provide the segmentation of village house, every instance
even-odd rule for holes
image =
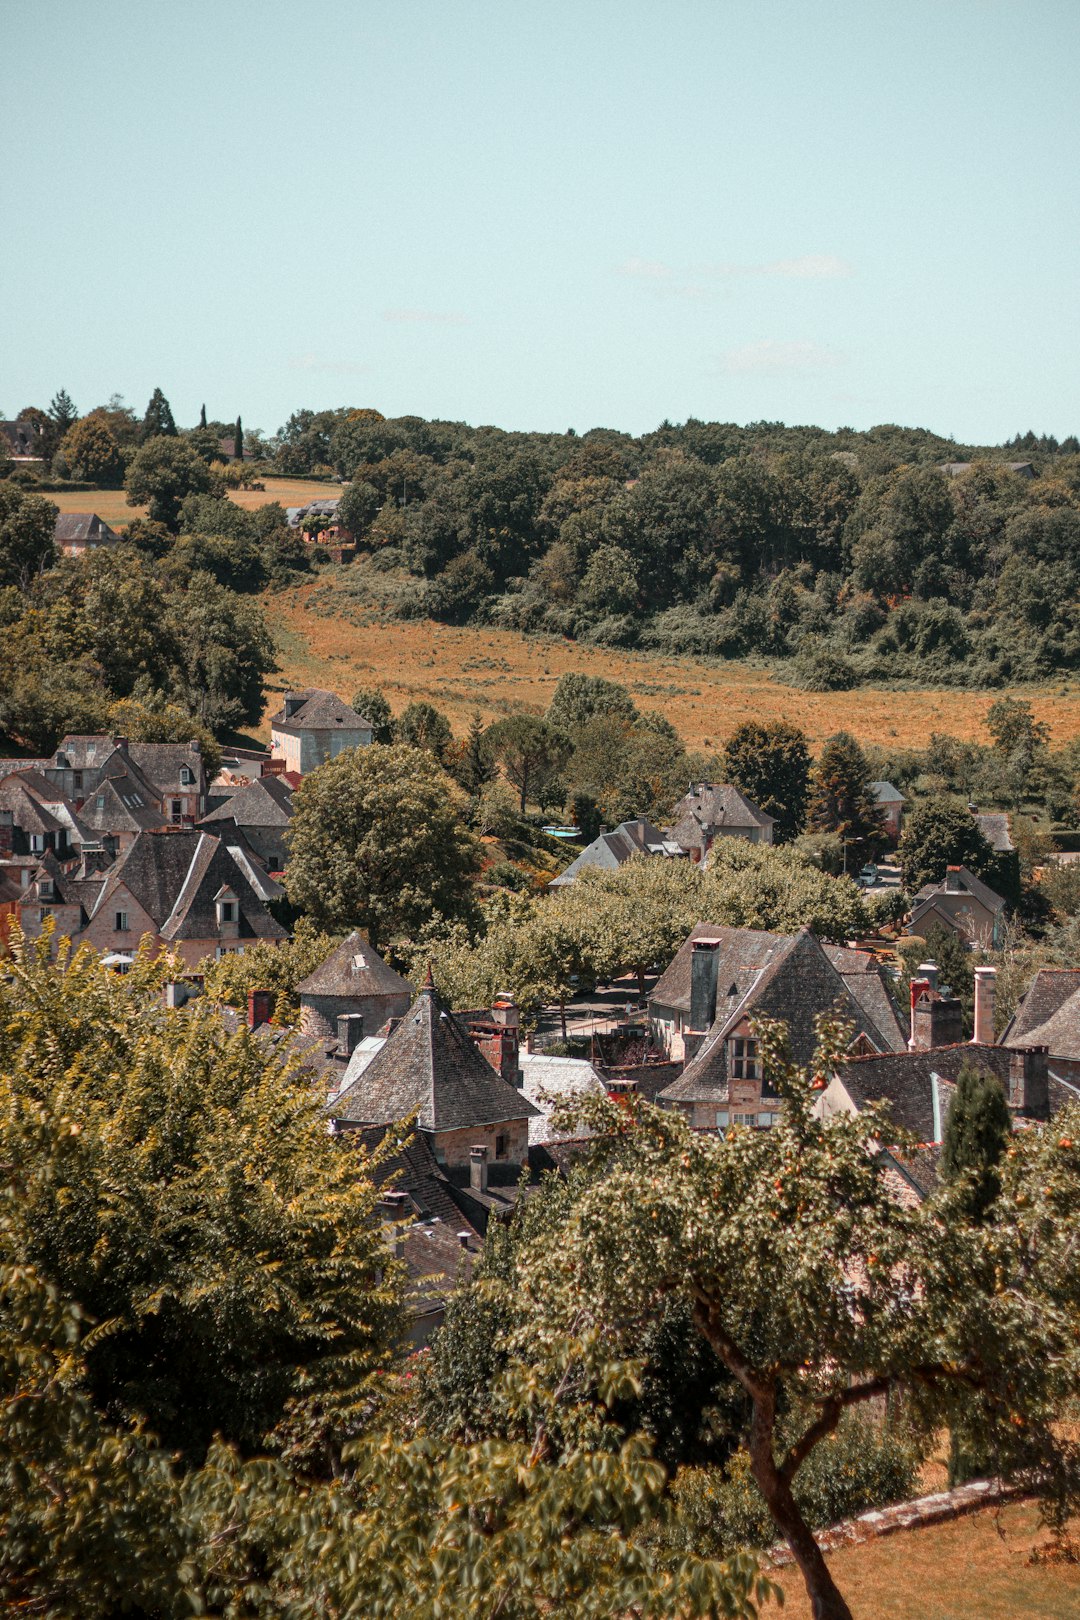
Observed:
[[[311,545],[318,544],[326,548],[335,562],[340,563],[349,560],[355,555],[357,547],[355,537],[337,518],[340,497],[312,501],[306,505],[286,508],[286,522],[289,527],[298,531],[304,543]]]
[[[40,428],[35,422],[22,418],[0,421],[0,458],[4,455],[19,466],[41,466],[44,461]]]
[[[875,781],[870,783],[870,790],[882,818],[882,826],[888,838],[894,843],[898,842],[902,832],[903,808],[907,801],[904,795],[888,781]]]
[[[964,866],[949,866],[943,882],[925,886],[916,894],[908,923],[910,933],[921,936],[936,922],[961,936],[969,946],[985,949],[999,948],[1003,936],[1006,908],[1006,900]]]
[[[286,859],[286,836],[292,815],[292,788],[282,776],[264,775],[236,786],[223,797],[220,792],[211,795],[211,800],[220,799],[198,823],[213,832],[225,835],[229,827],[238,829],[254,852],[271,872],[282,872]]]
[[[328,1036],[348,1032],[350,1053],[363,1037],[375,1035],[389,1020],[404,1017],[413,1001],[414,987],[385,963],[359,931],[353,931],[297,989],[301,1008],[300,1027],[304,1033]],[[343,1031],[341,1019],[348,1020]]]
[[[612,832],[602,826],[599,834],[562,873],[547,885],[552,889],[570,886],[584,868],[593,867],[602,870],[615,870],[636,856],[683,857],[686,852],[669,840],[644,817],[621,823]]]
[[[775,819],[764,812],[739,790],[730,784],[701,783],[691,784],[688,793],[675,805],[671,826],[665,830],[664,837],[689,854],[694,861],[705,863],[710,849],[717,838],[734,837],[757,843],[772,844]]]
[[[121,542],[122,536],[95,513],[60,512],[56,521],[54,539],[57,550],[68,556],[81,556],[91,551],[113,547]]]
[[[286,770],[306,774],[346,750],[371,744],[373,729],[370,721],[359,715],[332,692],[314,689],[285,692],[282,707],[271,719],[272,757],[283,762]]]
[[[1046,1048],[1051,1073],[1060,1080],[1080,1087],[1080,969],[1042,968],[1037,973],[1001,1036],[1002,1044],[1021,1049]],[[986,969],[976,969],[976,980],[986,973]]]
[[[661,1105],[679,1108],[696,1128],[724,1129],[733,1122],[763,1127],[776,1123],[782,1103],[764,1078],[753,1020],[763,1015],[786,1022],[794,1061],[807,1064],[817,1045],[815,1019],[831,1011],[854,1025],[853,1052],[902,1051],[906,1036],[877,963],[868,953],[823,944],[805,927],[792,936],[701,924],[693,932],[655,988],[649,1004],[654,1039],[670,1055],[687,1059],[681,1075],[657,1094]]]

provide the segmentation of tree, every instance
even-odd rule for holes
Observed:
[[[373,743],[385,745],[393,741],[393,718],[390,704],[382,689],[378,687],[362,687],[356,691],[351,700],[351,707],[359,714],[371,722],[373,730]]]
[[[78,418],[77,409],[66,390],[61,388],[50,403],[48,414],[54,426],[56,440],[60,441]]]
[[[639,718],[637,707],[627,689],[618,683],[599,677],[576,672],[568,672],[559,677],[546,714],[547,722],[558,731],[572,737],[576,731],[599,714],[616,717],[632,724]]]
[[[212,475],[206,463],[189,443],[173,436],[146,439],[130,463],[124,483],[129,506],[148,505],[150,520],[164,523],[174,534],[178,529],[182,502],[190,495],[201,493],[222,493],[221,482]]]
[[[883,828],[882,817],[871,792],[869,768],[859,744],[850,733],[840,732],[826,741],[812,773],[807,818],[808,831],[836,832],[847,842],[871,849],[881,841]]]
[[[57,506],[41,497],[25,494],[9,483],[0,484],[0,587],[10,585],[25,591],[34,576],[50,566],[55,558],[55,529],[58,512]]]
[[[201,404],[199,425],[200,429],[205,429],[207,425],[206,409],[205,404]]]
[[[994,751],[1001,761],[1002,775],[1000,785],[1003,797],[1017,810],[1029,791],[1036,766],[1044,762],[1050,728],[1034,719],[1030,702],[1005,697],[997,700],[989,710],[986,723],[994,742]]]
[[[147,407],[139,433],[139,442],[143,443],[159,437],[177,437],[177,429],[169,403],[160,388],[155,388]]]
[[[777,842],[789,842],[801,832],[805,817],[809,782],[810,758],[805,735],[799,728],[784,721],[762,722],[747,721],[737,727],[726,743],[723,759],[724,778],[737,787],[764,811],[775,818],[774,836]]]
[[[585,1123],[600,1134],[566,1220],[531,1246],[518,1275],[537,1327],[550,1345],[569,1332],[594,1343],[655,1319],[662,1306],[685,1301],[696,1327],[749,1400],[753,1412],[743,1435],[750,1472],[805,1581],[815,1620],[852,1620],[794,1492],[799,1470],[849,1410],[904,1390],[913,1427],[926,1434],[958,1414],[997,1455],[1006,1478],[1034,1468],[1055,1515],[1066,1512],[1078,1489],[1077,1458],[1055,1426],[1080,1383],[1080,1282],[1072,1257],[1075,1232],[1060,1216],[1080,1204],[1079,1109],[1061,1130],[1024,1133],[1006,1167],[994,1218],[980,1227],[958,1218],[956,1191],[948,1185],[920,1208],[905,1208],[894,1198],[876,1160],[874,1141],[896,1141],[896,1128],[884,1109],[815,1118],[815,1092],[842,1057],[851,1029],[821,1018],[819,1051],[808,1071],[791,1064],[784,1027],[764,1019],[755,1026],[766,1075],[784,1100],[780,1123],[768,1131],[697,1132],[671,1111],[595,1097],[557,1110],[558,1126],[575,1135]]]
[[[449,721],[444,714],[433,705],[425,701],[416,701],[408,705],[396,719],[393,726],[394,741],[418,749],[422,749],[433,755],[440,764],[445,764],[453,742],[453,734]]]
[[[452,775],[472,799],[477,799],[486,785],[494,780],[498,773],[487,744],[482,719],[478,713],[474,713],[464,742],[449,766]]]
[[[343,491],[338,504],[336,515],[338,523],[358,541],[364,537],[377,516],[382,504],[378,491],[367,481],[351,482]]]
[[[291,900],[324,925],[334,929],[364,928],[376,950],[400,934],[418,929],[435,914],[449,918],[472,911],[471,879],[479,868],[479,846],[464,825],[460,791],[423,750],[398,744],[387,747],[350,749],[307,776],[295,795],[285,882]]]
[[[569,743],[547,722],[529,714],[515,714],[491,725],[485,735],[492,756],[499,761],[507,778],[519,792],[520,810],[524,815],[529,797],[536,795],[544,777],[554,775],[564,764],[570,752]]]
[[[160,692],[126,697],[115,702],[109,710],[108,727],[113,735],[126,737],[129,741],[172,743],[198,741],[208,782],[213,780],[220,770],[222,755],[221,748],[213,732],[179,704],[170,701]]]
[[[67,466],[69,476],[75,480],[91,483],[103,488],[117,488],[122,486],[125,468],[125,459],[118,443],[106,422],[99,416],[93,413],[73,424],[60,444],[60,453]]]
[[[940,795],[917,802],[907,815],[897,850],[904,886],[912,895],[925,885],[942,882],[949,866],[964,865],[977,875],[985,876],[992,882],[995,869],[995,853],[966,805],[958,799]]]
[[[276,668],[273,643],[260,602],[237,595],[206,573],[195,572],[186,591],[174,593],[168,600],[165,629],[170,633],[177,652],[173,675],[176,692],[187,708],[216,733],[261,720],[265,699],[264,676]]]
[[[242,422],[239,413],[235,421],[234,433],[234,459],[243,460],[243,435]]]
[[[1001,1189],[999,1168],[1012,1134],[1012,1121],[1000,1079],[967,1062],[960,1071],[944,1131],[941,1160],[941,1174],[950,1181],[965,1180],[965,1193],[972,1220],[984,1220]]]
[[[251,990],[268,990],[275,996],[274,1017],[277,1022],[288,1023],[299,1008],[297,986],[320,966],[341,941],[341,936],[321,931],[308,918],[300,917],[289,940],[281,944],[258,941],[242,951],[204,960],[197,969],[203,976],[204,992],[211,1000],[245,1010]]]

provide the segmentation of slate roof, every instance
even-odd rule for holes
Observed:
[[[239,938],[282,939],[287,931],[268,914],[248,879],[220,838],[192,829],[169,832],[142,832],[137,836],[127,854],[114,864],[107,876],[94,913],[104,911],[122,884],[153,920],[163,938],[170,940],[215,937],[219,932],[214,897],[226,886],[239,902]]]
[[[846,987],[876,1028],[882,1033],[890,1050],[903,1051],[907,1046],[908,1030],[901,1018],[889,990],[883,970],[870,952],[856,950],[822,942],[822,949],[843,978]]]
[[[721,956],[717,986],[716,1017],[704,1041],[679,1078],[658,1094],[663,1101],[720,1103],[728,1099],[728,1038],[746,1017],[766,1015],[786,1022],[794,1061],[802,1066],[811,1062],[817,1043],[814,1021],[818,1014],[834,1008],[847,1018],[881,1050],[893,1050],[898,1036],[898,1025],[894,1015],[885,1029],[880,1029],[809,929],[803,928],[793,936],[770,936],[779,943],[767,948],[758,945],[757,954],[765,959],[758,967],[732,963],[729,952]]]
[[[189,791],[201,785],[204,773],[203,759],[197,741],[174,743],[146,742],[128,742],[125,750],[139,772],[159,796]],[[180,774],[185,765],[190,771],[194,780],[187,784],[181,783]]]
[[[735,829],[748,828],[771,828],[775,821],[732,784],[713,784],[701,782],[692,784],[688,792],[675,807],[674,816],[677,823],[689,815],[703,827]]]
[[[137,775],[121,767],[116,774],[104,777],[84,801],[79,817],[89,829],[104,833],[137,832],[160,828],[163,815],[150,791]]]
[[[945,879],[936,884],[924,885],[916,894],[912,915],[923,906],[946,895],[968,894],[978,901],[990,912],[997,912],[1005,906],[1005,899],[964,866],[950,868]],[[950,883],[955,883],[958,887],[949,887]]]
[[[230,821],[239,827],[281,827],[289,825],[292,815],[292,788],[278,777],[271,775],[257,778],[232,792],[224,803],[212,810],[201,819],[200,826]]]
[[[108,734],[69,734],[61,740],[50,762],[59,768],[68,767],[77,770],[100,768],[116,752],[117,746],[115,739]]]
[[[951,1100],[961,1070],[966,1064],[996,1075],[1008,1094],[1010,1061],[1016,1047],[965,1042],[936,1048],[850,1059],[839,1068],[838,1075],[853,1102],[860,1108],[876,1103],[888,1103],[891,1116],[899,1126],[912,1132],[920,1143],[934,1143],[938,1127],[943,1131]],[[1068,1101],[1080,1100],[1080,1089],[1052,1073],[1048,1078],[1050,1118]],[[934,1077],[938,1077],[938,1119],[934,1112]]]
[[[304,689],[291,692],[286,696],[305,700],[287,717],[284,706],[271,718],[270,723],[273,729],[289,731],[349,729],[372,730],[371,722],[357,713],[334,693],[317,689]]]
[[[1015,846],[1011,837],[1008,814],[1004,813],[981,813],[974,814],[974,819],[979,829],[994,850],[1005,853],[1015,851]]]
[[[419,1129],[435,1132],[534,1117],[537,1111],[521,1092],[502,1078],[484,1058],[459,1020],[441,1005],[430,981],[421,991],[413,1005],[360,1075],[340,1091],[330,1110],[336,1117],[355,1124],[384,1125],[397,1122],[416,1112]]]
[[[1039,970],[1002,1036],[1002,1042],[1014,1046],[1046,1046],[1052,1057],[1080,1060],[1080,969],[1043,969]]]
[[[521,1091],[537,1109],[536,1117],[529,1120],[529,1146],[533,1147],[563,1139],[560,1133],[555,1131],[550,1119],[550,1112],[556,1100],[591,1094],[603,1094],[606,1090],[603,1080],[588,1060],[522,1052],[518,1057],[523,1080]]]
[[[882,805],[901,803],[906,803],[905,796],[891,783],[885,780],[870,782],[870,790],[873,794],[877,804]]]
[[[108,542],[120,541],[121,536],[96,514],[91,512],[62,512],[58,514],[55,526],[54,536],[56,543],[87,541],[92,539]]]
[[[32,791],[31,782],[25,778],[25,773],[7,775],[0,780],[0,808],[10,810],[16,827],[26,834],[49,835],[65,831],[65,824],[50,812]],[[48,785],[41,780],[41,786],[47,789]]]
[[[388,966],[373,949],[360,931],[356,930],[337,946],[318,968],[296,987],[299,995],[349,998],[413,994],[413,985]]]
[[[580,871],[587,867],[594,867],[605,870],[615,870],[636,855],[680,855],[681,851],[645,818],[638,818],[621,824],[611,831],[598,835],[548,887],[555,888],[572,883]]]

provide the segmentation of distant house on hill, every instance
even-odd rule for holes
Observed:
[[[314,500],[306,505],[286,508],[286,522],[289,527],[298,531],[305,544],[319,544],[328,549],[335,561],[342,562],[352,557],[356,551],[356,537],[338,521],[337,514],[340,501],[338,497]]]
[[[665,830],[665,838],[675,843],[696,861],[706,862],[709,851],[718,838],[735,837],[756,843],[772,844],[775,818],[769,816],[732,784],[692,783],[687,794],[675,806],[671,826]]]
[[[54,539],[58,550],[68,556],[80,556],[90,551],[107,548],[120,543],[122,536],[95,513],[61,512],[57,516]]]
[[[884,830],[889,838],[894,842],[898,841],[902,831],[903,809],[906,802],[905,796],[888,781],[875,781],[870,783],[870,790],[877,806],[882,814]]]
[[[1020,477],[1028,479],[1033,479],[1037,476],[1033,464],[1029,461],[1016,461],[1002,464],[1011,472]],[[954,478],[962,475],[972,467],[973,463],[969,461],[953,461],[940,464],[940,468],[948,478]]]
[[[912,934],[923,934],[935,923],[945,926],[965,939],[969,945],[987,949],[1000,946],[1005,920],[1006,900],[964,866],[950,866],[942,883],[924,886],[916,895],[908,926]]]
[[[548,887],[554,889],[571,885],[583,869],[590,867],[602,870],[615,870],[637,855],[677,857],[685,853],[679,846],[671,841],[644,817],[619,824],[612,832],[603,827],[600,833]]]
[[[974,819],[980,831],[994,850],[1000,853],[1011,853],[1015,851],[1015,845],[1011,837],[1008,813],[991,813],[975,812]]]
[[[284,693],[282,709],[270,718],[272,758],[283,761],[286,770],[305,774],[348,749],[371,744],[373,735],[372,722],[354,711],[334,693],[317,689],[304,689]]]

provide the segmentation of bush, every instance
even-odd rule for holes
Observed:
[[[850,1410],[833,1436],[817,1446],[796,1475],[794,1494],[811,1527],[820,1529],[865,1511],[909,1498],[916,1489],[922,1454],[899,1426],[878,1423],[873,1417]],[[673,1536],[681,1550],[723,1558],[743,1547],[764,1547],[776,1540],[776,1529],[751,1474],[749,1453],[742,1447],[723,1469],[681,1468],[672,1484],[676,1527]]]
[[[826,646],[804,646],[795,658],[793,665],[794,684],[803,690],[817,692],[848,690],[858,684],[858,674],[849,662]]]

